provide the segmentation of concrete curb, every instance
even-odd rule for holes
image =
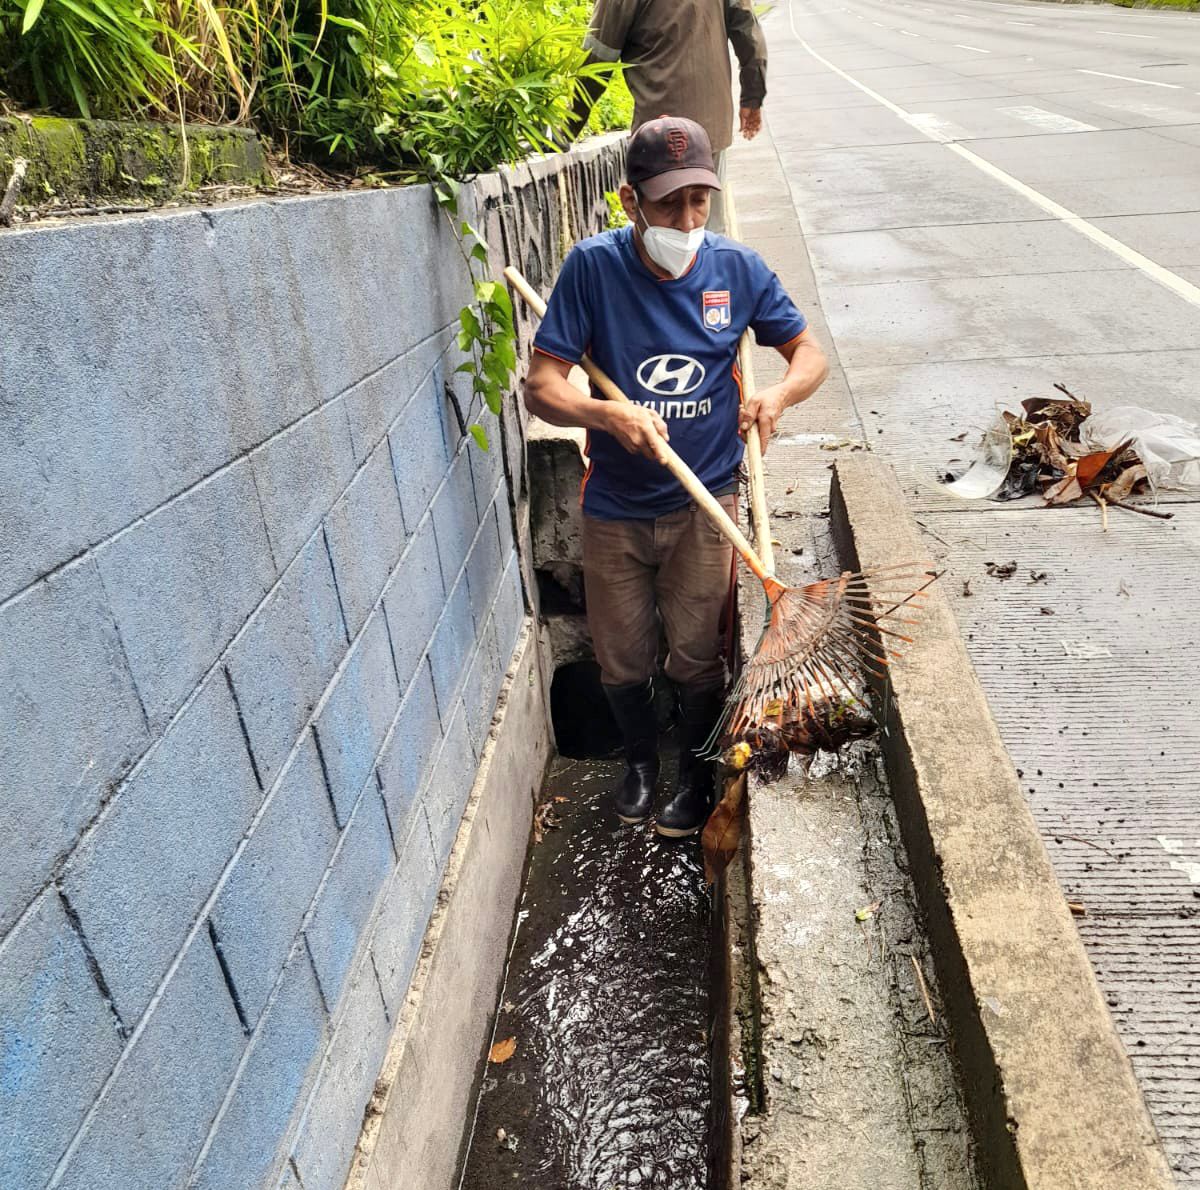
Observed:
[[[397,1022],[345,1186],[347,1190],[394,1190],[413,1186],[425,1190],[452,1190],[471,1123],[476,1075],[483,1060],[510,943],[515,908],[520,892],[534,803],[549,754],[549,733],[534,628],[527,618],[502,690],[497,712],[440,889],[403,1010]]]
[[[915,641],[881,693],[885,714],[883,748],[915,881],[931,938],[979,1152],[978,1167],[991,1186],[1035,1190],[1164,1190],[1174,1184],[1154,1127],[1029,810],[967,654],[949,603],[935,585]],[[921,559],[925,551],[896,477],[887,464],[867,454],[837,459],[831,496],[832,528],[844,566],[855,569]]]

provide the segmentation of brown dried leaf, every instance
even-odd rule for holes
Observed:
[[[512,1058],[516,1051],[517,1044],[515,1036],[495,1043],[489,1050],[488,1061],[495,1064],[502,1064]]]
[[[743,771],[728,779],[725,784],[723,795],[704,827],[702,838],[706,881],[711,884],[715,882],[731,862],[739,846],[746,807],[747,774]]]
[[[1122,500],[1127,498],[1138,484],[1147,478],[1146,468],[1139,463],[1128,466],[1121,471],[1115,480],[1101,487],[1100,494],[1106,500]]]
[[[1126,449],[1130,443],[1125,442],[1113,450],[1093,452],[1077,460],[1075,468],[1075,476],[1081,488],[1085,490],[1094,484],[1107,464]]]
[[[1039,453],[1043,462],[1047,465],[1060,471],[1067,472],[1069,468],[1069,461],[1063,450],[1060,437],[1053,424],[1047,422],[1038,424],[1035,428],[1035,436]]]
[[[1070,399],[1066,400],[1053,398],[1031,398],[1021,402],[1027,421],[1052,422],[1062,437],[1072,437],[1079,424],[1091,414],[1091,406],[1089,402]]]
[[[557,829],[561,826],[562,821],[554,810],[554,804],[561,799],[555,798],[552,800],[539,803],[535,810],[532,824],[535,844],[541,844],[547,831]]]
[[[1043,498],[1047,504],[1058,505],[1069,503],[1082,497],[1083,491],[1074,474],[1069,474],[1043,491]]]

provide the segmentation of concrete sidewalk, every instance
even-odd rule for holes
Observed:
[[[902,121],[880,108],[862,112],[863,96],[805,53],[779,14],[768,19],[774,81],[764,135],[730,153],[743,239],[763,253],[807,314],[834,361],[830,382],[810,404],[790,414],[767,459],[775,532],[825,506],[833,452],[866,445],[896,465],[931,557],[949,569],[943,583],[1064,890],[1087,907],[1079,929],[1182,1186],[1200,1186],[1200,865],[1200,720],[1193,695],[1200,651],[1192,594],[1200,553],[1200,504],[1174,501],[1170,523],[1112,511],[1104,534],[1094,507],[1065,509],[953,503],[936,488],[937,469],[968,447],[951,440],[986,425],[996,404],[1049,393],[1055,380],[1102,406],[1130,402],[1196,415],[1194,346],[1200,319],[1144,288],[1144,278],[1106,268],[1087,241],[1051,224],[1024,223],[1034,238],[1050,236],[1068,282],[1031,271],[1031,248],[1012,222],[1038,217],[983,175],[949,180],[953,157],[912,130],[890,136],[879,121]],[[1139,341],[1122,354],[1098,354],[1102,309],[1118,308],[1125,293]],[[848,34],[838,31],[821,51],[854,59]],[[985,563],[1016,560],[1019,570],[1009,581],[989,576]],[[773,353],[757,353],[760,385],[779,374]],[[806,143],[807,113],[820,110],[821,145]],[[986,271],[977,265],[978,243],[995,240]],[[913,218],[896,220],[897,203]],[[888,231],[899,221],[920,227]],[[856,212],[852,233],[843,213]]]

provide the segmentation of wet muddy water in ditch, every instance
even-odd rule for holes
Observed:
[[[709,1184],[710,1055],[712,927],[711,892],[705,887],[699,839],[667,841],[649,826],[622,826],[608,807],[608,791],[623,769],[619,761],[557,759],[542,790],[560,824],[533,844],[495,1034],[497,1044],[515,1038],[515,1051],[504,1063],[488,1063],[479,1095],[474,1131],[461,1186],[467,1190],[495,1190],[508,1184],[534,1190],[614,1190],[637,1186],[701,1190]]]

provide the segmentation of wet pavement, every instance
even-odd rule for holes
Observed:
[[[495,1034],[497,1044],[516,1039],[512,1057],[486,1067],[462,1188],[490,1190],[510,1184],[528,1190],[612,1190],[637,1187],[701,1190],[708,1185],[708,1125],[711,1100],[709,1050],[712,914],[698,839],[666,842],[647,827],[624,827],[607,808],[607,791],[622,768],[618,761],[560,760],[551,768],[542,793],[560,824],[533,843]]]
[[[761,138],[730,153],[744,239],[763,252],[834,353],[833,375],[817,398],[788,417],[785,434],[833,435],[798,458],[776,446],[768,456],[779,516],[799,516],[828,490],[825,450],[870,447],[894,463],[934,561],[949,568],[944,585],[1065,892],[1085,906],[1080,932],[1181,1186],[1200,1187],[1200,743],[1195,687],[1200,645],[1194,614],[1194,578],[1200,553],[1200,503],[1171,496],[1169,523],[1111,510],[1106,533],[1097,510],[954,502],[934,479],[996,413],[1059,382],[1100,407],[1133,403],[1197,419],[1200,308],[969,162],[960,145],[1192,284],[1198,279],[1195,201],[1200,173],[1200,18],[1093,6],[942,2],[885,6],[874,0],[848,0],[836,6],[790,0],[766,18],[774,82]],[[1019,564],[1011,580],[989,575],[987,562]],[[763,354],[759,379],[779,371]]]

